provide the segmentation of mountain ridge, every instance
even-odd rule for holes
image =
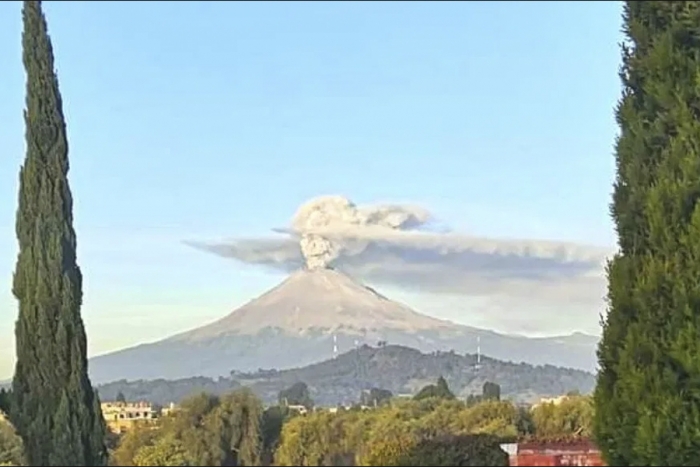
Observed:
[[[454,352],[441,352],[423,353],[416,349],[396,345],[376,346],[364,345],[330,359],[310,365],[284,370],[262,370],[246,373],[232,372],[230,376],[216,379],[199,377],[171,381],[163,380],[116,381],[97,387],[103,400],[113,399],[120,391],[130,400],[146,400],[162,404],[179,401],[190,394],[203,391],[219,394],[241,387],[248,387],[267,403],[275,403],[280,391],[298,382],[307,383],[315,403],[328,406],[357,402],[361,391],[375,387],[391,390],[395,395],[414,394],[427,384],[431,384],[440,376],[445,377],[454,393],[461,398],[480,393],[484,382],[488,381],[500,384],[502,396],[519,402],[533,402],[542,397],[552,397],[572,391],[591,393],[595,383],[595,375],[584,371],[544,365],[515,364],[473,354],[461,355]]]
[[[226,376],[231,370],[254,371],[260,368],[282,369],[314,363],[365,344],[383,341],[428,352],[439,351],[475,352],[478,344],[484,354],[506,361],[522,361],[535,364],[549,363],[560,366],[592,370],[595,366],[595,349],[597,338],[574,334],[568,337],[539,338],[505,335],[423,315],[332,269],[296,271],[276,286],[220,319],[200,327],[153,342],[94,357],[90,361],[90,376],[97,382],[121,379],[185,378],[192,376]]]

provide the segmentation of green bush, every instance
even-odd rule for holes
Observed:
[[[452,435],[420,440],[412,450],[406,454],[399,465],[410,466],[424,465],[428,466],[509,466],[508,455],[500,447],[500,439],[489,435],[473,434],[471,435]]]

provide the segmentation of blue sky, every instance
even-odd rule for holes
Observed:
[[[220,317],[279,281],[282,276],[188,248],[180,242],[185,239],[264,235],[273,227],[286,225],[300,203],[319,194],[342,194],[361,204],[382,201],[420,203],[453,229],[477,235],[561,240],[613,246],[614,234],[608,212],[614,165],[612,149],[616,128],[612,111],[619,94],[620,2],[308,2],[50,2],[45,5],[67,120],[80,261],[85,277],[84,315],[92,354],[170,335]],[[16,252],[14,232],[18,169],[24,156],[23,118],[24,76],[21,60],[21,2],[1,2],[0,7],[0,122],[0,361],[0,378],[11,374],[14,351],[12,336],[17,307],[9,289]],[[398,291],[396,295],[429,314],[473,325],[499,327],[455,302]]]

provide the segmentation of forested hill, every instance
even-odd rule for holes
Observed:
[[[263,370],[253,373],[232,373],[230,378],[211,379],[202,377],[174,380],[133,381],[119,381],[99,386],[101,400],[114,399],[120,390],[128,400],[146,400],[161,404],[177,402],[187,395],[200,391],[218,394],[240,386],[248,386],[266,402],[275,402],[279,392],[297,382],[306,382],[317,405],[332,405],[357,401],[362,390],[374,387],[387,389],[396,394],[412,394],[441,375],[445,377],[451,389],[460,397],[480,393],[484,382],[491,381],[501,385],[501,396],[519,401],[530,401],[540,397],[560,395],[572,391],[588,393],[593,389],[595,381],[594,374],[578,370],[549,366],[533,366],[528,364],[505,362],[482,356],[480,366],[475,355],[461,355],[451,352],[437,352],[426,354],[411,348],[393,345],[380,347],[364,346],[320,363],[289,370]]]

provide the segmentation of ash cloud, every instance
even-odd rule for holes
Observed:
[[[611,249],[560,242],[533,240],[506,240],[476,237],[452,232],[437,232],[430,229],[434,220],[428,211],[417,206],[399,205],[357,206],[342,196],[325,196],[310,200],[298,209],[288,228],[272,229],[282,236],[275,238],[239,239],[220,242],[187,242],[191,246],[248,264],[265,266],[288,272],[304,267],[311,269],[333,267],[361,280],[405,288],[411,291],[497,298],[501,300],[524,299],[602,307],[605,290],[603,267]]]

